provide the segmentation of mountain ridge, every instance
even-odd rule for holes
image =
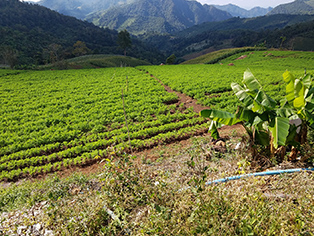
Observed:
[[[233,17],[228,13],[206,4],[203,5],[196,1],[176,0],[138,0],[138,1],[109,9],[105,11],[101,11],[90,15],[85,19],[98,26],[103,27],[107,27],[111,29],[121,30],[126,29],[133,34],[138,35],[150,31],[161,33],[169,33],[182,30],[191,26],[208,21],[220,21]]]
[[[228,4],[226,5],[213,5],[217,8],[221,10],[225,11],[229,13],[234,17],[248,18],[261,16],[265,15],[273,9],[272,7],[266,8],[259,7],[255,7],[249,10],[247,10],[236,5],[232,4]]]
[[[314,14],[314,0],[295,0],[295,1],[290,3],[284,4],[282,4],[276,7],[271,11],[268,13],[269,15],[280,14],[311,14],[309,15]]]
[[[62,50],[64,59],[72,57],[73,45],[78,41],[83,41],[92,53],[113,54],[121,54],[124,52],[118,48],[117,40],[118,32],[114,30],[100,28],[88,22],[77,19],[73,17],[63,15],[57,12],[36,4],[24,2],[17,0],[4,1],[0,0],[0,5],[0,20],[0,47],[9,47],[19,52],[19,59],[22,64],[41,64],[46,63],[45,55],[53,46],[55,50]],[[154,63],[158,63],[163,56],[151,47],[144,45],[144,43],[136,39],[132,39],[133,43],[133,47],[128,50],[128,55],[147,60]]]
[[[105,10],[115,6],[130,3],[136,0],[105,0],[107,1],[100,0],[42,0],[37,3],[38,4],[48,8],[56,11],[62,14],[72,16],[83,20],[86,16],[92,12],[100,11],[101,10]]]

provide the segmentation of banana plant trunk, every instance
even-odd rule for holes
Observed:
[[[307,138],[308,128],[306,122],[302,122],[301,126],[300,135],[300,143],[301,145],[306,143],[307,142]]]

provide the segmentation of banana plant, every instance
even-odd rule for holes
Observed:
[[[298,114],[306,116],[310,120],[314,121],[311,115],[311,112],[307,112],[307,108],[314,108],[309,104],[302,103],[300,96],[307,95],[305,100],[313,99],[313,89],[309,89],[310,87],[309,77],[306,77],[303,83],[294,80],[291,74],[287,72],[284,75],[284,79],[290,83],[294,82],[296,85],[294,90],[298,92],[294,92],[294,100],[292,97],[290,86],[287,90],[287,100],[282,108],[278,108],[276,102],[264,92],[261,85],[251,72],[250,70],[246,70],[243,77],[242,86],[237,83],[232,83],[231,88],[242,104],[234,115],[228,112],[211,109],[202,110],[199,115],[211,119],[210,130],[211,136],[216,139],[220,137],[217,128],[221,125],[233,125],[239,123],[241,123],[246,130],[250,138],[251,145],[254,146],[258,144],[269,148],[270,155],[274,156],[275,150],[280,146],[284,146],[288,144],[293,144],[297,132],[297,127],[289,123],[289,120],[298,117]],[[295,105],[295,108],[290,105],[292,100]],[[314,122],[310,123],[314,126]],[[253,148],[253,156],[255,151]]]
[[[285,103],[283,107],[288,110],[291,115],[290,117],[297,118],[301,120],[299,135],[299,140],[301,144],[305,143],[307,140],[307,133],[308,127],[314,128],[314,87],[312,86],[313,82],[313,76],[305,73],[304,76],[297,79],[293,74],[287,71],[283,74],[283,78],[286,84],[286,94]]]

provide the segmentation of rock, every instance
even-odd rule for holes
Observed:
[[[25,235],[30,235],[28,236],[33,235],[34,235],[32,232],[32,228],[30,225],[25,233]],[[23,235],[24,235],[24,234],[23,233]]]
[[[48,230],[46,229],[44,233],[44,236],[54,236],[53,231],[52,230]]]
[[[237,143],[237,144],[234,149],[237,150],[241,149],[241,142]]]
[[[48,202],[47,201],[43,201],[39,203],[41,204],[39,205],[43,206],[47,205]]]
[[[26,234],[23,232],[27,230],[27,226],[19,226],[17,229],[17,234],[19,235]]]
[[[240,151],[245,148],[245,143],[244,142],[241,142],[237,143],[234,149],[238,151]]]
[[[33,225],[33,230],[36,234],[37,232],[40,233],[40,231],[42,228],[41,224],[37,223],[38,224]]]

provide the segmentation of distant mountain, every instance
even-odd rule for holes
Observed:
[[[268,14],[272,15],[275,14],[303,14],[301,15],[308,14],[314,14],[314,0],[297,0],[291,3],[283,4],[282,4],[276,7],[270,12]]]
[[[169,35],[161,35],[159,36],[146,34],[143,40],[167,54],[173,53],[178,57],[193,53],[199,52],[203,50],[216,50],[226,48],[262,45],[269,47],[280,47],[282,41],[282,37],[286,37],[283,46],[290,49],[307,50],[314,50],[314,15],[271,15],[247,19],[235,17],[222,22],[209,22],[194,26],[179,32]]]
[[[0,55],[2,47],[9,47],[18,51],[20,64],[42,63],[46,62],[45,56],[49,56],[53,50],[59,53],[60,57],[67,58],[72,57],[73,45],[78,41],[84,42],[91,52],[106,54],[122,54],[123,50],[119,49],[117,43],[118,32],[114,30],[100,28],[88,22],[79,20],[73,17],[62,15],[45,7],[35,4],[28,3],[17,0],[0,0]],[[132,48],[128,50],[128,55],[147,60],[154,63],[158,63],[163,59],[163,55],[158,53],[150,47],[148,47],[138,40],[132,38],[133,44]]]
[[[218,9],[213,6],[203,5],[196,1],[178,0],[139,0],[135,2],[117,7],[111,8],[105,11],[101,11],[90,15],[86,19],[98,26],[105,27],[112,29],[121,30],[126,29],[133,34],[138,35],[147,32],[168,33],[177,31],[205,22],[218,21],[225,20],[232,17],[229,13]]]
[[[267,8],[255,7],[249,10],[244,9],[238,6],[231,4],[227,4],[229,5],[213,5],[217,8],[224,11],[228,12],[234,17],[248,18],[262,16],[266,15],[269,12],[274,8],[268,7],[270,8]]]
[[[79,19],[83,19],[89,14],[96,11],[105,10],[110,8],[111,7],[128,3],[130,3],[135,0],[79,0],[42,0],[38,2],[38,4],[46,7],[65,15],[73,16]]]

